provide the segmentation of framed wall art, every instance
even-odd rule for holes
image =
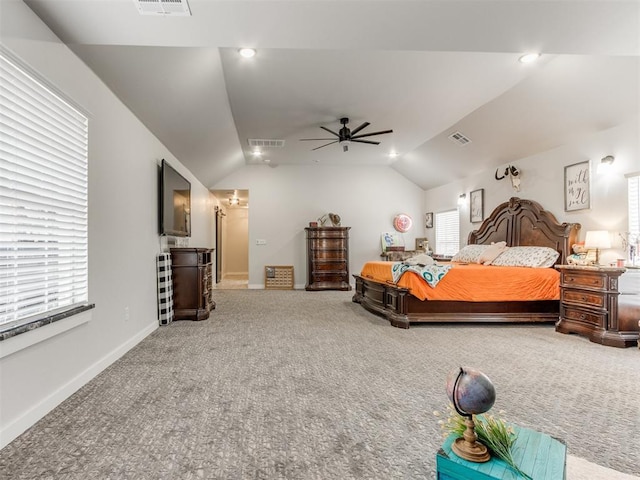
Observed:
[[[565,211],[574,211],[590,208],[590,182],[589,161],[586,161],[569,165],[564,167],[564,193]]]
[[[470,221],[474,223],[483,221],[484,217],[484,205],[483,207],[484,200],[483,195],[484,193],[484,189],[479,189],[470,192]]]
[[[429,212],[425,214],[425,227],[428,228],[433,228],[433,212]]]

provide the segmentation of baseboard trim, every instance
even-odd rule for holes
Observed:
[[[22,415],[13,421],[0,431],[0,449],[3,448],[41,419],[52,410],[104,370],[159,327],[158,321],[154,321],[127,341],[110,352],[65,384],[60,387]]]

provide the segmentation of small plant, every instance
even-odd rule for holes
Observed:
[[[499,458],[518,474],[527,479],[532,480],[532,478],[521,470],[516,464],[513,458],[512,451],[512,447],[518,437],[512,426],[508,425],[502,418],[487,414],[481,414],[479,415],[474,415],[475,431],[479,441],[487,447],[492,455]],[[457,413],[451,405],[447,405],[448,415],[447,421],[441,420],[438,422],[444,431],[445,438],[452,433],[461,438],[467,427],[465,423],[465,418]],[[434,415],[438,416],[441,414],[436,411]]]

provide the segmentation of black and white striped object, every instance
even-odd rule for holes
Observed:
[[[172,279],[171,258],[169,253],[160,253],[157,257],[157,279],[158,301],[158,316],[160,325],[167,325],[172,322],[174,317],[173,302],[173,288]]]

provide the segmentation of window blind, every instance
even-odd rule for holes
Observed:
[[[442,255],[453,256],[459,249],[459,214],[457,209],[438,213],[435,214],[435,232],[436,236],[435,253]]]
[[[0,56],[0,328],[28,322],[88,301],[88,244],[87,223],[88,173],[88,119],[57,94],[4,55]]]

